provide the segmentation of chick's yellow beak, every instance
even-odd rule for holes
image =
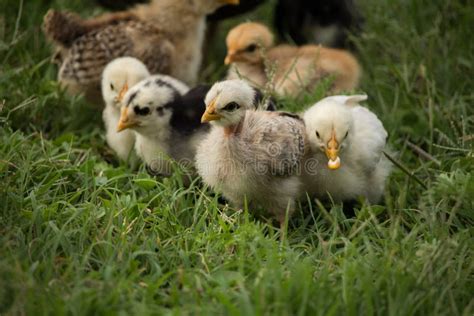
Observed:
[[[234,5],[238,5],[240,4],[240,0],[219,0],[221,3]]]
[[[331,137],[331,138],[328,143],[325,152],[328,159],[328,168],[332,170],[338,169],[340,166],[340,159],[338,155],[339,149],[339,145],[336,139],[335,133],[333,130]]]
[[[121,102],[124,96],[128,90],[128,83],[125,83],[119,93],[117,99],[118,102]]]
[[[213,100],[212,100],[204,113],[201,119],[201,123],[203,123],[217,120],[221,119],[221,115],[217,113],[216,114],[215,107],[216,99],[215,99]]]
[[[128,107],[122,107],[121,112],[121,116],[117,126],[117,132],[120,132],[126,129],[138,126],[139,124],[139,122],[128,117]]]
[[[227,65],[228,65],[235,61],[236,52],[233,50],[229,50],[227,56],[225,57],[224,64]]]

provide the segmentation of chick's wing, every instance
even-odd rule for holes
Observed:
[[[292,114],[281,112],[253,112],[253,119],[247,120],[247,126],[245,126],[246,140],[248,144],[248,149],[258,168],[265,172],[269,172],[273,175],[278,176],[288,176],[297,173],[301,165],[301,162],[306,150],[306,140],[304,124],[298,116]]]

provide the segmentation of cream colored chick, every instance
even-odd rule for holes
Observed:
[[[249,110],[255,97],[253,89],[243,82],[237,86],[228,81],[224,81],[214,85],[208,93],[205,100],[206,110],[202,117],[202,122],[210,122],[212,126],[211,130],[199,146],[196,155],[196,167],[204,182],[217,191],[221,192],[235,207],[242,208],[247,200],[251,208],[261,206],[283,224],[285,219],[286,211],[291,215],[295,207],[295,200],[301,191],[301,184],[299,173],[305,150],[305,135],[304,124],[299,117],[287,113]]]
[[[206,16],[222,6],[228,4],[238,4],[240,0],[153,0],[148,4],[139,5],[127,11],[106,14],[85,20],[73,13],[50,10],[44,17],[43,29],[48,39],[53,43],[57,53],[57,60],[60,65],[58,80],[72,94],[84,93],[89,100],[96,101],[100,95],[100,76],[106,64],[116,58],[126,56],[135,57],[143,61],[152,73],[168,74],[189,84],[195,84],[202,59],[202,46],[204,39],[206,23]]]
[[[147,68],[143,63],[136,59],[131,57],[122,57],[114,60],[106,66],[102,75],[102,93],[105,105],[103,112],[103,119],[106,130],[106,139],[108,144],[122,161],[127,161],[133,149],[135,141],[135,136],[133,131],[125,131],[121,133],[117,133],[117,127],[120,117],[121,100],[128,89],[144,79],[150,76]]]
[[[354,95],[350,96],[336,96],[328,97],[318,102],[306,111],[303,116],[311,149],[311,156],[317,160],[320,164],[319,168],[307,171],[304,177],[306,190],[309,194],[319,198],[324,198],[329,194],[334,201],[343,201],[355,199],[362,196],[372,203],[378,203],[383,193],[386,179],[390,171],[390,164],[382,154],[386,143],[387,133],[378,117],[366,108],[359,105],[359,102],[366,100],[367,95]]]
[[[311,90],[324,78],[330,76],[334,77],[332,92],[354,89],[358,84],[361,71],[358,63],[354,56],[347,51],[312,45],[297,46],[283,45],[274,46],[273,35],[267,27],[259,23],[247,22],[234,27],[228,34],[226,40],[227,48],[226,65],[231,65],[228,75],[228,79],[235,78],[243,78],[256,87],[265,87],[273,89],[275,93],[281,96],[297,96],[305,90]]]

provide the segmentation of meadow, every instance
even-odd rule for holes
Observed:
[[[55,81],[57,67],[50,63],[51,48],[46,42],[40,27],[43,15],[50,7],[75,10],[85,16],[102,12],[90,1],[70,0],[0,0],[0,315],[124,314],[281,315],[474,315],[474,154],[474,41],[472,37],[474,7],[469,0],[360,1],[365,20],[363,32],[353,37],[355,51],[365,70],[359,91],[369,94],[367,106],[380,116],[389,134],[388,143],[397,161],[380,205],[355,204],[354,215],[348,215],[341,205],[304,200],[283,233],[268,220],[253,216],[251,210],[234,210],[227,206],[197,178],[188,186],[183,185],[179,172],[169,178],[156,178],[147,174],[144,167],[134,170],[117,162],[105,143],[100,109],[89,104],[80,96],[68,97]],[[212,82],[224,76],[224,37],[229,27],[248,19],[271,20],[273,0],[255,12],[223,23],[202,72],[202,81]],[[317,91],[298,100],[280,100],[283,109],[300,111],[326,94],[323,84]]]

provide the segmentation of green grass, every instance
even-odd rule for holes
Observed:
[[[266,221],[218,204],[217,199],[197,180],[189,187],[183,186],[179,174],[167,179],[154,179],[142,170],[132,171],[111,159],[103,135],[100,110],[89,105],[81,98],[65,96],[54,81],[56,70],[48,61],[50,50],[40,31],[40,19],[49,7],[70,8],[85,14],[98,13],[98,9],[84,1],[31,1],[1,0],[0,5],[0,196],[0,314],[127,314],[338,315],[342,314],[419,315],[472,315],[474,311],[474,229],[474,152],[474,42],[472,38],[474,7],[462,0],[442,1],[364,1],[365,31],[355,39],[357,53],[365,69],[361,90],[369,94],[368,106],[379,115],[390,135],[389,142],[399,161],[426,185],[426,189],[397,168],[393,171],[382,205],[358,207],[355,217],[346,217],[340,207],[307,202],[290,222],[285,240],[280,239],[281,232]],[[215,44],[203,80],[213,80],[221,74],[224,49],[222,38],[234,21],[225,23]],[[323,88],[311,96],[305,96],[304,101],[284,100],[286,109],[300,110],[325,93]],[[268,17],[271,8],[264,7],[252,17]]]

